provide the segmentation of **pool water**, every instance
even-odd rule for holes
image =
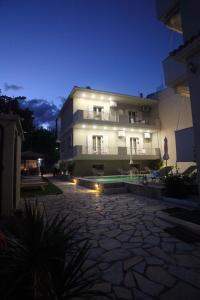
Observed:
[[[140,176],[136,175],[131,176],[129,175],[114,175],[110,176],[92,176],[84,177],[88,179],[95,180],[96,182],[103,183],[113,183],[120,182],[118,183],[125,182],[137,182],[141,181],[142,177],[140,174]]]

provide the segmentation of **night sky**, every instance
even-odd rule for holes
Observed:
[[[89,86],[93,88],[136,95],[142,91],[145,95],[154,91],[162,85],[164,80],[161,61],[167,56],[169,52],[180,44],[182,36],[169,30],[156,19],[155,0],[0,0],[0,87],[3,93],[9,95],[25,95],[29,100],[42,99],[60,106],[62,97],[66,97],[74,85],[83,86]]]

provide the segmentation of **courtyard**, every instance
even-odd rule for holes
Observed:
[[[64,194],[40,197],[38,199],[39,203],[44,203],[49,214],[54,214],[61,212],[68,215],[70,219],[74,221],[74,224],[80,227],[77,238],[86,238],[90,240],[91,246],[87,263],[88,266],[95,265],[92,271],[95,275],[97,279],[93,288],[95,291],[104,292],[113,299],[142,299],[146,300],[151,299],[171,300],[176,299],[188,299],[193,300],[200,299],[200,243],[188,244],[168,234],[164,229],[168,227],[173,227],[174,225],[162,220],[162,209],[168,208],[173,206],[159,201],[130,194],[108,195],[101,195],[94,191],[83,188],[71,183],[64,182],[57,179],[48,178],[63,191]],[[91,298],[101,300],[108,299],[105,296],[95,296]]]

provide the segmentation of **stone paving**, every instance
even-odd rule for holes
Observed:
[[[40,200],[45,202],[47,208],[51,213],[55,213],[59,211],[70,215],[74,220],[76,224],[80,225],[80,235],[91,240],[91,249],[89,254],[88,265],[96,264],[94,271],[98,278],[98,280],[93,289],[97,291],[103,291],[113,299],[133,299],[148,300],[152,299],[169,300],[200,300],[200,243],[192,244],[188,244],[171,236],[163,230],[173,225],[158,218],[162,214],[161,209],[173,206],[159,202],[158,200],[149,199],[131,194],[109,195],[100,195],[96,192],[79,187],[72,184],[51,179],[59,187],[63,190],[64,194],[56,196],[51,196],[41,197]],[[106,296],[94,296],[90,299],[107,300]]]

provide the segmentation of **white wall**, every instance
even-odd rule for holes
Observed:
[[[78,110],[93,111],[93,106],[100,106],[104,107],[104,112],[106,113],[110,113],[110,101],[106,101],[98,99],[94,99],[82,98],[74,97],[73,106],[73,112],[76,112]]]
[[[190,99],[179,95],[175,94],[174,89],[168,88],[156,94],[159,100],[159,116],[161,121],[160,142],[161,156],[163,156],[164,149],[164,139],[166,135],[168,142],[169,158],[168,165],[175,166],[176,162],[176,148],[175,135],[175,131],[193,126],[192,121],[191,106]],[[184,170],[188,165],[188,163],[178,163],[178,167],[180,168],[180,171]]]
[[[73,98],[73,112],[74,114],[77,110],[92,111],[94,106],[99,106],[104,108],[103,111],[107,114],[111,113],[111,112],[113,108],[109,106],[111,105],[109,100],[94,99],[88,98],[81,98],[77,96]],[[158,106],[156,105],[151,106],[151,110],[149,113],[145,113],[141,111],[141,106],[136,105],[135,103],[131,104],[126,104],[118,102],[117,105],[116,109],[118,112],[128,116],[128,112],[131,111],[136,111],[137,113],[137,118],[141,119],[146,117],[147,118],[158,118]],[[148,104],[148,100],[146,104],[147,106]]]
[[[108,145],[104,145],[107,147],[115,152],[116,152],[118,147],[125,147],[130,148],[130,137],[133,137],[138,138],[139,143],[137,146],[142,149],[143,147],[148,148],[158,148],[158,142],[157,133],[152,133],[152,138],[150,142],[144,144],[143,133],[144,132],[135,131],[133,132],[125,130],[125,138],[119,138],[118,135],[118,131],[120,130],[107,129],[109,130],[99,129],[98,129],[76,128],[74,128],[73,131],[73,146],[80,145],[84,147],[88,147],[88,136],[97,135],[101,135],[107,138],[105,140],[107,144]]]

